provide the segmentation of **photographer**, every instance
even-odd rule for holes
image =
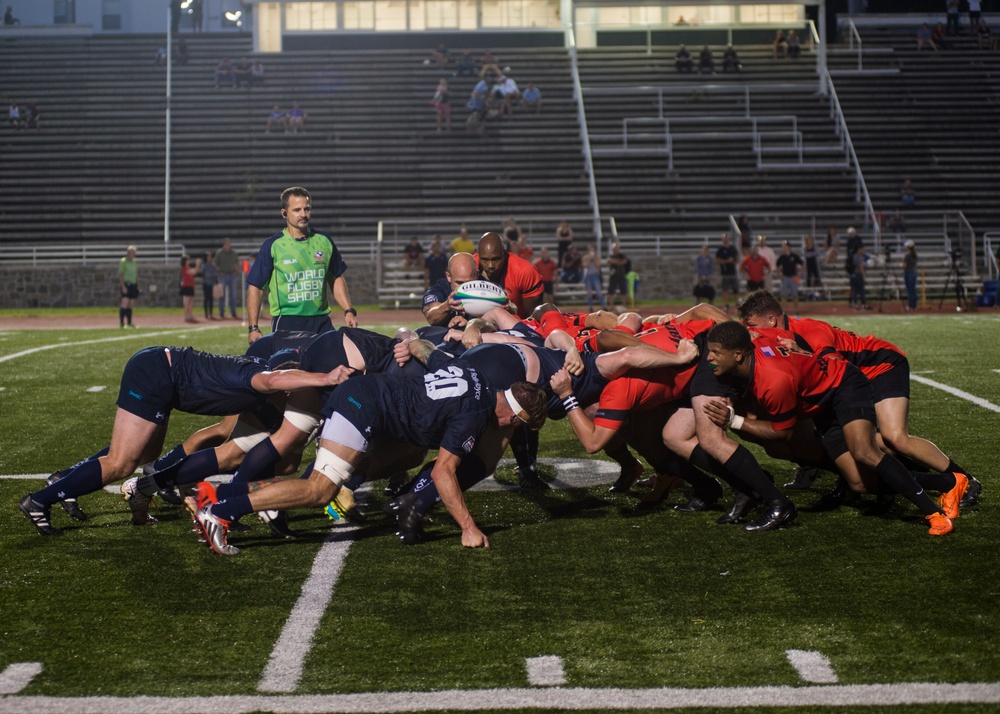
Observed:
[[[917,303],[917,269],[918,257],[913,240],[907,240],[904,244],[905,251],[903,259],[903,274],[907,297],[906,311],[912,311],[916,309]]]

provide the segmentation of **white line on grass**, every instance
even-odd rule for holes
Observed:
[[[107,386],[96,385],[98,386],[93,386],[87,389],[86,388],[86,392],[91,393],[97,393],[105,390]]]
[[[562,686],[566,684],[566,677],[561,657],[551,655],[527,658],[525,662],[526,666],[528,682],[534,686]]]
[[[254,712],[268,712],[302,714],[442,711],[517,710],[533,708],[551,710],[588,710],[779,707],[903,706],[921,704],[1000,704],[1000,682],[947,684],[907,683],[860,685],[733,687],[694,689],[675,688],[613,689],[578,688],[457,690],[428,692],[388,692],[330,695],[259,695],[175,698],[169,697],[6,697],[0,699],[0,714],[135,714],[248,714]]]
[[[25,688],[42,671],[43,667],[41,663],[35,662],[25,662],[23,663],[15,663],[8,666],[0,673],[0,694],[16,694]]]
[[[990,402],[958,389],[929,379],[911,374],[911,379],[925,385],[937,388],[945,392],[966,400],[976,405],[1000,414],[1000,407]]]
[[[0,363],[21,357],[52,349],[67,347],[73,347],[96,344],[150,337],[157,337],[163,335],[176,335],[178,331],[165,331],[163,332],[132,332],[127,335],[113,338],[107,338],[74,342],[63,342],[56,344],[45,345],[0,357]],[[215,326],[206,326],[206,327],[187,330],[184,332],[197,331],[202,331],[212,329],[219,329]]]
[[[837,677],[828,659],[817,651],[791,649],[786,651],[786,655],[789,661],[804,681],[814,683],[832,684],[838,681]]]

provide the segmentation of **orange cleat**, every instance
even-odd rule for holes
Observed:
[[[952,532],[954,528],[953,524],[950,518],[945,515],[938,513],[927,515],[926,518],[930,523],[929,534],[932,536],[941,536],[946,535]]]
[[[943,509],[946,516],[952,520],[960,516],[959,509],[960,503],[968,488],[968,479],[965,475],[958,473],[954,473],[956,484],[951,490],[946,493],[941,494],[937,502],[939,506]]]

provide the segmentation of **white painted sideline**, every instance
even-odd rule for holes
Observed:
[[[217,329],[221,326],[209,326],[198,328],[179,328],[168,331],[154,332],[130,332],[125,335],[117,337],[73,342],[63,342],[41,346],[4,356],[0,356],[0,363],[21,357],[52,349],[67,347],[73,347],[96,344],[150,337],[157,337],[163,335],[173,335],[179,332],[187,332],[202,331],[210,329]]]
[[[43,668],[42,664],[37,662],[12,663],[4,669],[0,674],[0,694],[16,694],[24,689],[36,676],[42,672]]]
[[[912,380],[941,390],[945,392],[966,400],[976,405],[994,412],[1000,413],[1000,407],[990,402],[958,389],[917,375],[911,374],[910,376]]]
[[[549,655],[527,658],[526,663],[527,676],[529,684],[536,686],[561,686],[566,684],[566,677],[561,657]]]
[[[804,681],[812,683],[831,684],[836,683],[838,679],[828,659],[819,652],[814,651],[791,649],[786,651],[786,655],[789,661]]]
[[[894,706],[967,703],[1000,704],[1000,682],[947,684],[905,683],[864,685],[725,687],[697,689],[674,688],[619,689],[569,688],[536,688],[367,693],[330,695],[256,695],[209,697],[28,697],[16,696],[0,698],[0,714],[216,714],[249,714],[255,712],[302,714],[391,712],[505,710],[531,708],[558,710],[678,709],[689,708]]]

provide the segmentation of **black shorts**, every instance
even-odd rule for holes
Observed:
[[[195,292],[195,288],[192,286],[180,286],[179,292],[181,296],[194,296]]]
[[[138,288],[136,284],[132,283],[125,283],[124,287],[121,291],[121,298],[135,299],[139,297],[140,293]]]
[[[171,369],[166,354],[166,347],[148,347],[134,354],[126,365],[121,378],[119,395],[116,403],[118,407],[147,421],[162,425],[168,421],[174,389],[171,377]]]
[[[763,281],[757,282],[758,281],[747,280],[747,291],[750,292],[756,290],[765,288],[765,283]]]
[[[551,295],[554,294],[554,281],[542,281],[543,288],[543,292]]]
[[[829,407],[813,419],[822,437],[828,430],[844,426],[853,421],[863,419],[876,424],[876,415],[874,405],[874,397],[871,385],[861,372],[848,362],[846,372],[840,384],[834,389]]]
[[[875,403],[891,398],[904,397],[908,399],[910,395],[910,369],[907,357],[894,350],[884,349],[878,351],[875,355],[877,364],[871,367],[858,365],[859,370],[866,376],[871,384]]]
[[[616,294],[627,295],[627,286],[625,278],[613,275],[609,277],[608,286],[608,294]]]
[[[272,318],[272,332],[280,331],[311,332],[317,334],[321,334],[337,328],[332,324],[329,313],[315,316],[283,315],[276,316]]]

